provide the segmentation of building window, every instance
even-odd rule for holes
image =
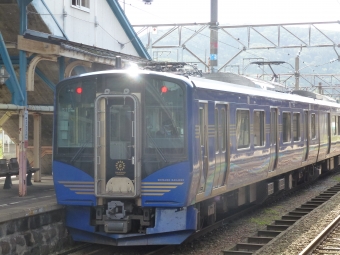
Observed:
[[[283,139],[283,143],[292,141],[291,140],[291,116],[290,112],[283,112],[282,117],[282,127]]]
[[[248,148],[250,144],[250,129],[249,110],[237,110],[236,128],[237,144],[237,148],[240,149],[244,148]]]
[[[293,140],[296,141],[300,141],[300,113],[293,113]]]
[[[72,0],[72,6],[78,8],[82,10],[88,11],[90,7],[90,0]]]
[[[265,136],[264,127],[265,122],[264,115],[264,111],[254,111],[254,139],[253,137],[254,146],[264,146],[265,142]]]

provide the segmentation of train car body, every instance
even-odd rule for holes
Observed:
[[[53,157],[53,175],[58,204],[66,205],[66,224],[74,240],[79,241],[115,245],[153,245],[180,244],[193,233],[201,228],[214,222],[218,215],[247,204],[260,202],[270,195],[285,189],[290,189],[299,183],[318,176],[323,171],[332,170],[339,164],[340,144],[340,104],[293,94],[281,93],[199,78],[187,77],[163,73],[121,70],[87,74],[66,80],[57,85],[55,105]]]

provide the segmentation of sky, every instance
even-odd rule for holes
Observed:
[[[256,0],[218,0],[218,20],[221,25],[231,24],[235,25],[252,24],[289,23],[302,22],[335,21],[340,20],[340,0]],[[118,0],[123,8],[132,25],[143,24],[157,24],[190,23],[198,22],[203,23],[210,21],[210,0],[153,0],[152,4],[148,5],[141,0]]]

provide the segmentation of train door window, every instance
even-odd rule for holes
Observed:
[[[203,138],[204,136],[204,112],[203,108],[201,108],[199,109],[200,119],[200,145],[203,146],[204,142]]]
[[[293,141],[300,141],[300,113],[293,113]]]
[[[316,139],[316,120],[315,113],[312,113],[311,116],[311,139],[313,139],[311,140]]]
[[[258,146],[264,146],[265,142],[264,125],[265,121],[264,116],[264,111],[255,110],[254,113],[254,126],[253,124],[254,130],[254,135],[253,142],[255,147]]]
[[[221,143],[221,148],[223,152],[226,151],[226,143],[227,127],[226,110],[227,109],[223,108],[221,110],[221,122],[220,120],[221,126],[221,130],[222,134],[220,138],[223,139],[219,142]]]
[[[219,150],[219,140],[218,142],[219,134],[219,113],[217,108],[215,108],[215,151],[218,152]]]
[[[126,104],[125,99],[124,102],[120,102],[116,105],[112,105],[110,108],[110,127],[116,127],[109,129],[110,135],[110,158],[114,160],[117,159],[131,159],[131,154],[130,156],[131,151],[127,148],[131,147],[131,143],[132,127],[131,122],[133,121],[132,110],[130,105]]]
[[[333,136],[337,135],[337,127],[336,123],[337,124],[336,120],[336,116],[334,115],[332,115],[331,118],[331,125],[332,135],[335,135]]]
[[[249,110],[237,110],[236,119],[236,128],[237,144],[237,148],[239,149],[248,148],[250,144],[250,127]]]
[[[291,140],[291,113],[289,112],[283,112],[282,117],[282,126],[283,140],[284,144],[286,142],[290,142]]]

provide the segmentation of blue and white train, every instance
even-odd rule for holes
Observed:
[[[160,72],[118,70],[85,74],[62,81],[56,88],[53,157],[53,175],[58,204],[66,205],[66,224],[74,240],[79,241],[122,246],[135,245],[158,245],[179,244],[196,231],[216,221],[219,215],[244,205],[262,202],[265,198],[282,190],[288,190],[302,182],[317,178],[322,172],[331,170],[339,165],[340,145],[340,105],[316,94],[298,91],[292,94],[254,88],[199,78],[187,77]]]

